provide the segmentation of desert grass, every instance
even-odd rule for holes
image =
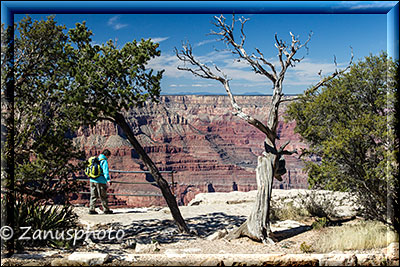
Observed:
[[[390,243],[399,241],[399,236],[382,223],[374,221],[363,221],[355,224],[331,227],[321,230],[321,237],[312,246],[314,251],[317,252],[324,253],[334,251],[359,250],[377,249],[387,247]]]
[[[310,217],[310,213],[304,208],[299,207],[295,207],[292,202],[287,203],[283,205],[278,205],[272,201],[270,217],[272,221],[294,220],[302,220],[302,219]]]

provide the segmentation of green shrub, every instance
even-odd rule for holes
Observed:
[[[19,198],[14,205],[14,235],[16,238],[16,249],[21,250],[25,247],[41,247],[45,246],[70,248],[73,239],[67,240],[67,235],[61,238],[61,233],[73,228],[77,227],[77,216],[73,211],[71,205],[47,205],[43,202],[38,201],[32,198]],[[19,239],[21,236],[29,237],[30,240]]]
[[[327,226],[328,224],[328,219],[325,217],[321,217],[323,218],[319,218],[314,222],[312,223],[312,227],[314,230],[318,230],[322,228]]]
[[[306,242],[302,242],[300,246],[300,250],[304,253],[309,253],[313,252],[312,246],[307,244]]]
[[[298,195],[302,206],[306,209],[311,216],[322,218],[330,218],[335,216],[334,210],[335,206],[334,200],[327,194],[322,193],[318,193],[318,190],[312,190],[308,193]]]

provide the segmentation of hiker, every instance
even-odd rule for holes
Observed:
[[[98,157],[102,171],[100,176],[96,178],[91,178],[90,181],[90,194],[91,192],[90,201],[89,214],[99,214],[95,210],[96,201],[100,197],[101,202],[103,207],[104,214],[111,214],[114,212],[109,209],[108,205],[107,192],[107,183],[110,182],[110,178],[108,164],[108,159],[111,155],[111,152],[106,148]]]

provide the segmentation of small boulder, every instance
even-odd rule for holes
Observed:
[[[380,265],[381,261],[381,259],[378,255],[370,254],[357,254],[357,264],[361,266],[376,266]]]
[[[186,254],[193,254],[198,253],[202,251],[200,248],[185,248],[187,249],[183,249],[182,252]]]
[[[108,260],[109,256],[108,254],[94,252],[96,253],[80,252],[74,252],[68,256],[68,261],[83,265],[101,265],[105,263]]]
[[[387,258],[392,261],[399,260],[399,243],[397,242],[391,242],[387,248]]]
[[[322,266],[355,266],[357,262],[357,257],[353,254],[324,254],[319,260],[319,265]]]
[[[216,240],[222,238],[228,234],[228,231],[225,229],[221,230],[220,230],[208,236],[206,239],[207,240],[211,241]]]
[[[156,252],[160,251],[159,244],[157,241],[156,243],[146,244],[136,243],[135,250],[135,252],[140,253],[149,253]]]

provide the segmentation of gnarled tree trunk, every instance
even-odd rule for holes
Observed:
[[[238,232],[239,236],[247,236],[253,239],[261,241],[265,243],[267,242],[271,242],[271,235],[269,215],[270,215],[270,202],[272,194],[273,176],[274,171],[273,167],[276,156],[271,153],[265,153],[264,151],[263,155],[258,157],[258,164],[256,170],[256,174],[257,188],[258,188],[256,200],[250,215],[246,222],[246,228]]]
[[[258,165],[256,169],[256,178],[258,190],[256,200],[251,213],[247,221],[248,234],[259,240],[263,240],[267,236],[270,231],[269,219],[270,207],[270,202],[272,189],[273,179],[273,166],[275,158],[275,155],[269,154],[264,153],[264,155],[258,157]]]
[[[248,219],[238,228],[229,234],[226,238],[231,240],[242,236],[246,236],[254,240],[261,241],[264,243],[272,243],[275,241],[270,228],[270,222],[269,218],[270,212],[270,202],[272,194],[272,190],[274,169],[274,163],[277,156],[272,153],[268,153],[264,152],[263,155],[258,157],[258,164],[256,168],[257,194],[254,206]]]

